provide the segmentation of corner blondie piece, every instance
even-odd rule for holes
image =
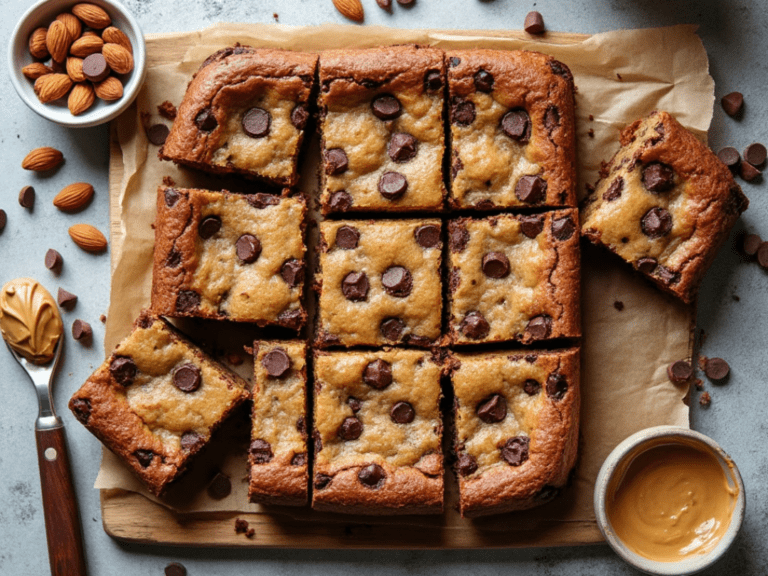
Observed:
[[[298,330],[306,323],[306,313],[301,302],[305,273],[305,252],[304,235],[306,204],[302,196],[279,196],[267,194],[244,195],[193,189],[180,189],[160,187],[158,191],[152,293],[152,310],[157,314],[175,317],[188,316],[256,323],[261,326],[278,325]]]
[[[254,346],[254,375],[251,442],[249,453],[250,476],[249,487],[250,502],[301,506],[306,504],[308,499],[308,459],[307,448],[306,343],[299,341],[255,341]]]
[[[701,280],[740,214],[747,209],[749,203],[729,170],[710,150],[666,112],[656,110],[651,115],[628,126],[620,134],[621,147],[603,172],[593,192],[585,199],[581,215],[583,235],[595,244],[604,246],[621,257],[662,289],[689,303],[694,300]]]
[[[448,51],[446,55],[448,70],[451,165],[450,178],[451,184],[450,205],[456,208],[489,209],[507,207],[576,207],[576,194],[574,84],[570,69],[550,56],[534,52],[475,49]]]
[[[463,218],[449,222],[450,267],[449,280],[449,335],[453,344],[518,341],[528,344],[534,340],[580,337],[580,267],[578,215],[574,208],[531,215],[501,215],[480,219]]]
[[[316,352],[315,359],[314,429],[315,446],[313,508],[319,510],[377,515],[388,514],[427,514],[443,512],[443,458],[441,450],[442,425],[439,407],[441,367],[427,351],[385,349],[377,352]]]
[[[223,366],[215,362],[161,319],[144,311],[135,324],[133,332],[117,346],[112,354],[71,398],[69,407],[80,422],[122,460],[153,494],[160,496],[170,483],[181,475],[194,455],[207,444],[212,434],[234,409],[249,398],[246,382]]]
[[[439,220],[400,220],[396,221],[325,221],[320,224],[320,272],[316,278],[316,287],[319,292],[319,311],[316,344],[321,347],[336,345],[348,346],[359,345],[379,346],[384,344],[405,343],[417,346],[428,346],[436,343],[440,336],[441,320],[441,224]]]
[[[322,165],[321,204],[323,213],[357,211],[442,210],[446,193],[442,175],[442,164],[445,151],[443,125],[445,66],[442,50],[418,46],[390,46],[364,50],[329,50],[321,54],[319,68],[321,90],[319,98]]]
[[[318,55],[283,50],[259,49],[236,45],[216,52],[208,58],[194,76],[181,103],[170,133],[159,153],[160,158],[214,173],[237,173],[261,179],[280,186],[294,186],[298,181],[298,158],[310,113],[310,105]]]
[[[454,354],[452,358],[452,378],[454,394],[456,472],[459,484],[459,505],[462,516],[472,517],[531,508],[550,501],[567,482],[577,457],[580,398],[579,367],[579,349],[542,352],[531,351],[524,354],[494,353]]]

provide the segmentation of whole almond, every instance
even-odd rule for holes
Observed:
[[[127,35],[116,27],[111,26],[103,30],[102,34],[102,38],[105,43],[112,43],[120,45],[132,54],[132,45]]]
[[[63,153],[56,149],[51,147],[39,147],[29,152],[23,160],[21,165],[23,169],[35,171],[43,171],[50,170],[58,166],[63,160]]]
[[[81,114],[90,108],[93,104],[95,100],[95,94],[93,86],[88,81],[75,84],[68,98],[68,107],[72,115],[76,116]]]
[[[108,43],[102,48],[102,53],[109,67],[115,72],[119,74],[127,74],[133,69],[134,65],[133,57],[130,52],[119,44]]]
[[[119,79],[113,76],[110,76],[101,82],[95,84],[94,88],[97,96],[103,100],[108,101],[112,101],[120,99],[123,94],[123,86]]]
[[[72,7],[72,12],[89,27],[96,29],[102,29],[108,27],[111,23],[111,19],[105,10],[98,6],[88,3],[80,3]]]
[[[83,58],[91,54],[101,52],[104,44],[102,39],[96,35],[89,35],[87,36],[82,36],[71,45],[70,54],[77,57]]]
[[[70,227],[68,232],[73,241],[82,249],[91,252],[101,252],[107,248],[107,241],[105,237],[99,230],[92,226],[87,224],[77,224]]]
[[[364,18],[364,11],[360,0],[333,0],[333,4],[340,13],[347,18],[357,22],[362,22]]]
[[[87,30],[82,33],[81,37],[85,37],[92,36],[100,37],[100,36],[96,31],[92,30]]]
[[[71,39],[76,39],[80,37],[82,30],[82,25],[79,19],[72,14],[68,13],[61,13],[55,19],[64,23],[69,33]]]
[[[53,60],[57,62],[63,62],[65,59],[72,41],[66,26],[63,22],[56,20],[49,27],[46,36],[46,45]]]
[[[77,182],[69,185],[62,189],[56,196],[53,201],[54,206],[64,211],[75,211],[84,207],[91,199],[94,193],[93,186],[87,183],[81,182]]]
[[[22,72],[24,76],[30,79],[35,80],[41,76],[52,73],[53,71],[51,68],[39,62],[34,62],[22,68]]]
[[[87,79],[83,73],[83,59],[77,57],[69,56],[66,61],[66,69],[67,73],[71,79],[75,82],[83,82]]]
[[[50,54],[46,45],[47,28],[41,27],[34,30],[30,36],[28,45],[30,54],[35,58],[40,59],[44,59],[49,58]]]
[[[64,97],[72,86],[72,81],[67,74],[58,74],[54,73],[45,75],[40,77],[35,81],[34,90],[39,99],[43,104]]]

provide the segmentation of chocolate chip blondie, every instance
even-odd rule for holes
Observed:
[[[621,147],[603,171],[594,191],[585,199],[581,214],[583,235],[596,244],[604,246],[631,264],[659,287],[689,303],[693,301],[703,276],[741,213],[747,209],[749,203],[727,167],[710,150],[666,112],[655,111],[646,118],[635,122],[624,129],[620,136]]]
[[[181,475],[194,455],[207,444],[212,434],[234,409],[249,398],[246,382],[223,366],[215,362],[161,319],[145,311],[135,323],[133,331],[72,397],[68,405],[77,419],[128,466],[153,494],[160,496],[170,483]]]
[[[319,292],[319,306],[316,344],[320,347],[336,345],[349,346],[360,345],[379,346],[387,344],[403,343],[419,346],[431,346],[439,340],[441,325],[441,224],[439,220],[357,221],[325,221],[320,224],[320,271],[316,277],[316,288]]]
[[[302,196],[259,194],[245,195],[194,189],[177,189],[163,186],[158,189],[152,293],[152,308],[155,313],[174,317],[188,316],[256,323],[260,325],[278,325],[298,330],[306,323],[306,314],[301,301],[305,275],[305,248],[304,237],[306,203]]]
[[[554,351],[528,351],[522,354],[494,353],[454,354],[450,360],[454,396],[456,472],[459,484],[459,505],[462,516],[471,517],[531,508],[551,500],[566,483],[577,456],[580,399],[579,372],[579,348]]]
[[[450,141],[450,205],[457,208],[485,209],[515,207],[576,207],[576,193],[574,87],[573,78],[568,67],[549,56],[534,52],[475,49],[447,51],[446,56],[448,70]]]
[[[578,215],[574,208],[529,215],[515,215],[505,214],[482,219],[462,218],[449,222],[450,270],[448,274],[449,291],[449,335],[452,343],[459,344],[511,341],[520,341],[527,344],[537,340],[580,337],[580,267]]]
[[[442,51],[428,47],[403,45],[360,50],[329,50],[321,54],[319,68],[320,92],[319,98],[322,165],[321,204],[323,213],[357,211],[442,210],[446,191],[443,183],[442,166],[445,150],[443,124],[445,65]]]
[[[254,364],[252,426],[249,460],[250,469],[249,496],[251,502],[288,505],[303,505],[307,503],[309,468],[307,448],[307,425],[306,364],[307,344],[300,341],[255,341],[254,346]]]
[[[216,52],[207,59],[195,74],[180,105],[171,131],[159,153],[160,158],[214,173],[238,173],[282,186],[294,186],[298,181],[298,158],[308,122],[318,55],[284,50],[260,49],[236,45]]]
[[[440,378],[443,367],[426,351],[385,349],[374,352],[315,352],[314,419],[315,457],[313,472],[313,508],[319,510],[365,514],[425,514],[443,512],[443,458],[441,450],[442,426],[439,405],[441,395]]]

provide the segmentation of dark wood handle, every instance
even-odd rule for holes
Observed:
[[[85,576],[86,572],[82,541],[82,531],[65,442],[64,428],[60,427],[44,430],[36,430],[36,435],[48,549],[52,576]]]

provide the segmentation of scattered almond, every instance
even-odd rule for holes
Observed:
[[[83,58],[91,54],[102,51],[104,44],[103,40],[98,35],[90,35],[86,36],[84,35],[75,41],[70,48],[70,55]]]
[[[101,82],[95,84],[94,88],[97,96],[103,100],[108,101],[112,101],[120,99],[123,94],[123,86],[119,79],[113,76],[110,76]]]
[[[116,27],[111,26],[103,30],[102,34],[102,38],[105,43],[112,43],[120,45],[132,54],[132,45],[127,35]]]
[[[68,51],[73,39],[70,36],[66,26],[63,22],[56,20],[49,26],[46,36],[46,46],[53,60],[57,62],[63,62],[67,56]]]
[[[87,183],[81,182],[77,182],[69,185],[62,189],[56,196],[53,201],[54,206],[64,211],[75,211],[84,207],[91,199],[94,193],[93,186]]]
[[[83,73],[83,59],[77,57],[69,56],[66,61],[66,69],[67,73],[73,82],[83,82],[87,79]]]
[[[22,68],[22,72],[24,76],[30,79],[35,80],[41,76],[52,73],[53,71],[51,68],[39,62],[34,62]]]
[[[107,241],[105,237],[99,230],[92,226],[87,224],[77,224],[70,227],[68,231],[71,238],[78,246],[84,250],[91,252],[99,252],[104,251],[107,247]]]
[[[43,171],[50,170],[58,166],[63,160],[63,153],[56,149],[51,147],[39,147],[29,152],[23,160],[21,165],[23,169],[35,171]]]
[[[358,22],[362,22],[364,18],[364,11],[360,0],[333,0],[333,3],[336,8],[342,15],[351,20]]]
[[[98,6],[88,3],[80,3],[72,7],[72,12],[89,27],[96,29],[102,29],[108,27],[111,23],[111,19],[105,10]]]
[[[35,81],[34,90],[39,99],[43,104],[61,98],[66,95],[72,86],[72,81],[67,74],[58,74],[54,73],[45,75],[40,77]]]
[[[95,94],[93,86],[88,81],[75,84],[68,98],[68,107],[72,115],[76,116],[81,114],[90,108],[93,104],[95,100]]]
[[[79,38],[81,34],[82,30],[82,25],[79,19],[72,14],[68,13],[61,13],[55,19],[64,23],[70,36],[73,40]]]
[[[130,52],[119,44],[106,43],[101,51],[110,69],[119,74],[126,74],[133,70],[134,64],[133,58]]]
[[[34,30],[29,39],[29,43],[28,45],[30,54],[35,58],[40,59],[44,59],[49,58],[50,54],[46,45],[47,28],[41,27]]]

